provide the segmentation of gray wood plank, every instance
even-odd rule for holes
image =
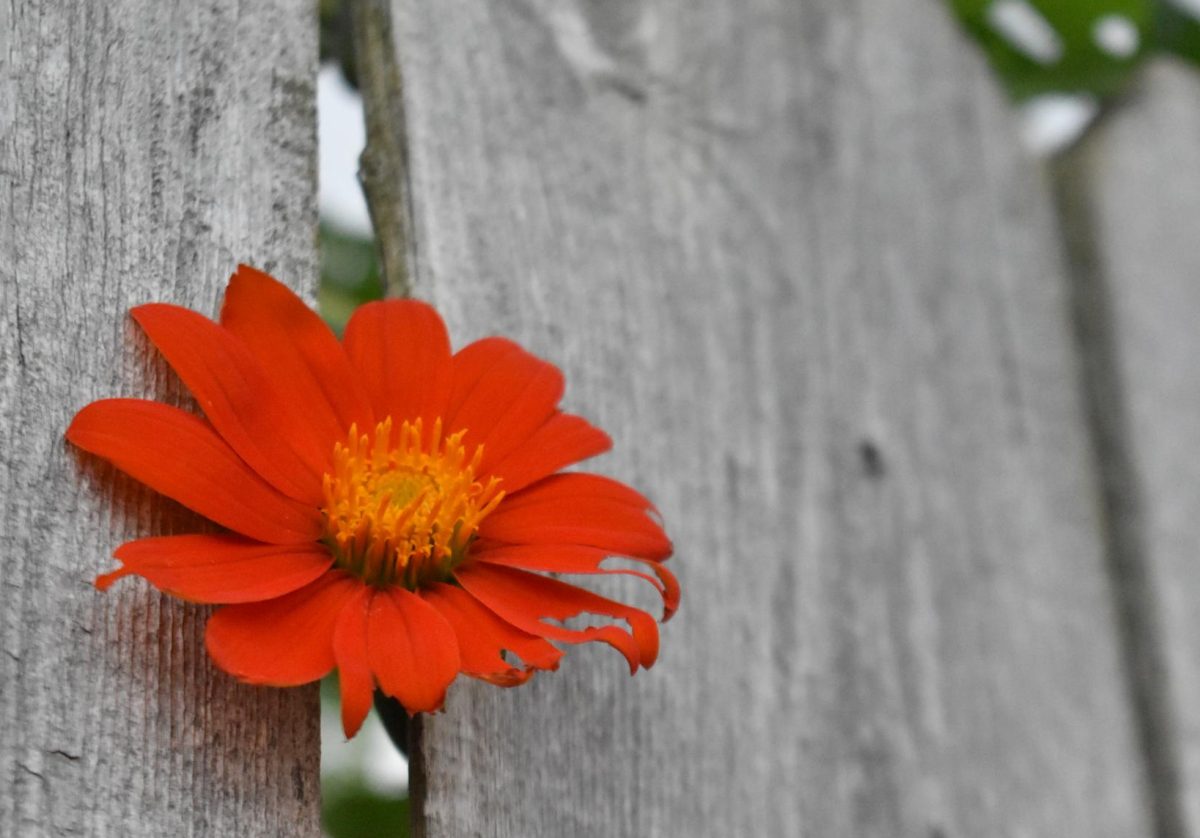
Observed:
[[[1095,332],[1111,345],[1091,348],[1109,354],[1113,368],[1110,384],[1100,393],[1102,413],[1119,468],[1109,476],[1113,515],[1120,527],[1131,578],[1126,587],[1141,600],[1133,603],[1144,649],[1135,671],[1152,713],[1164,806],[1174,809],[1176,835],[1200,835],[1200,596],[1200,364],[1200,256],[1195,233],[1200,210],[1200,78],[1191,67],[1163,62],[1149,67],[1132,95],[1092,133],[1064,168],[1067,205],[1075,231],[1078,280],[1098,322]]]
[[[1140,836],[1150,832],[1140,758],[1122,667],[1062,271],[1044,182],[1018,151],[1008,108],[938,2],[584,0],[392,0],[407,125],[414,289],[444,310],[460,343],[497,330],[514,336],[566,368],[569,404],[612,431],[618,446],[600,467],[639,485],[660,505],[675,543],[685,597],[656,669],[630,680],[610,649],[575,649],[559,672],[513,692],[464,683],[453,687],[445,714],[426,720],[416,767],[420,835],[735,835],[954,838],[958,836]]]
[[[61,435],[74,411],[95,398],[116,395],[183,397],[168,370],[150,353],[125,312],[134,303],[169,300],[215,314],[225,280],[240,259],[255,262],[309,292],[315,291],[315,12],[311,3],[276,0],[255,3],[128,0],[104,3],[27,2],[0,3],[0,519],[4,547],[0,586],[0,835],[315,835],[319,833],[318,714],[316,689],[285,691],[242,687],[208,664],[202,642],[205,609],[168,600],[142,583],[127,583],[101,595],[90,584],[118,543],[136,535],[194,529],[193,517],[68,449]]]

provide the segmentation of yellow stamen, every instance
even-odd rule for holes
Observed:
[[[443,438],[442,421],[438,419],[427,441],[420,420],[402,423],[393,443],[393,422],[390,416],[376,426],[372,434],[360,434],[356,425],[351,427],[346,443],[335,444],[332,471],[323,476],[326,540],[339,566],[374,586],[402,585],[413,590],[428,582],[446,578],[463,559],[481,521],[497,506],[505,493],[499,489],[500,478],[492,477],[485,484],[474,477],[482,460],[483,446],[477,446],[469,460],[463,442],[463,430]]]

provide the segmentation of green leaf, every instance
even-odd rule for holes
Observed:
[[[1171,2],[1160,0],[1155,7],[1155,40],[1158,47],[1166,52],[1174,54],[1200,67],[1200,20]]]
[[[1152,44],[1157,25],[1154,0],[951,0],[952,6],[969,32],[979,41],[1011,95],[1019,100],[1046,93],[1088,93],[1103,97],[1117,93],[1125,85]],[[1023,42],[1013,37],[1004,22],[1021,17],[1035,21],[1050,36],[1047,43],[1037,40]],[[1116,46],[1121,46],[1122,35],[1131,34],[1128,52],[1105,46],[1105,35],[1115,35]]]

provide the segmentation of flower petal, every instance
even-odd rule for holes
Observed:
[[[482,522],[479,533],[483,538],[514,544],[577,544],[599,548],[615,554],[663,560],[672,554],[673,548],[662,528],[647,512],[653,508],[649,501],[628,486],[608,478],[590,474],[570,473],[549,477],[520,492],[505,497],[497,509]]]
[[[155,402],[132,399],[107,399],[91,403],[78,413],[65,434],[68,440],[84,450],[108,460],[125,473],[209,519],[249,537],[272,544],[292,544],[315,541],[322,531],[319,511],[282,495],[245,464],[205,421],[182,410]]]
[[[422,590],[420,595],[443,615],[453,628],[457,637],[462,672],[504,687],[516,686],[528,680],[537,669],[557,669],[562,652],[543,639],[516,628],[503,620],[462,589],[452,585],[439,583]],[[502,654],[505,650],[520,657],[526,666],[518,668],[506,661]]]
[[[221,313],[221,325],[240,340],[276,384],[286,389],[285,397],[309,413],[313,424],[330,440],[341,440],[353,422],[363,429],[373,428],[375,421],[367,396],[340,342],[321,318],[287,287],[267,274],[245,265],[239,265],[227,288]]]
[[[467,346],[454,356],[454,384],[446,417],[446,428],[449,433],[465,429],[469,449],[481,444],[485,446],[481,469],[484,474],[528,440],[555,412],[564,390],[563,374],[554,366],[534,356],[507,339],[493,337],[481,340]]]
[[[205,603],[233,603],[258,601],[275,598],[303,587],[319,577],[332,565],[333,557],[325,547],[316,543],[289,545],[266,544],[234,535],[209,535],[205,534],[146,538],[122,544],[114,554],[123,564],[121,568],[98,577],[95,585],[104,591],[117,579],[130,574],[139,574],[161,591],[189,601]]]
[[[345,329],[344,345],[351,362],[362,380],[379,419],[390,415],[398,426],[402,421],[423,418],[428,427],[442,412],[450,391],[450,341],[443,322],[433,307],[417,300],[387,300],[368,303],[356,309]]]
[[[438,610],[415,594],[402,587],[377,592],[372,601],[368,619],[368,659],[380,688],[401,703],[409,714],[434,711],[442,707],[446,689],[459,672],[459,653],[454,630]]]
[[[596,641],[608,643],[624,655],[633,673],[640,667],[650,667],[657,658],[659,642],[657,624],[649,614],[569,584],[520,570],[479,562],[471,562],[457,569],[454,576],[467,591],[503,619],[520,629],[546,638],[573,643]],[[573,630],[545,620],[563,621],[582,613],[604,615],[622,619],[629,625],[630,631],[611,625]]]
[[[447,408],[447,417],[453,416],[459,409],[486,372],[506,355],[523,351],[519,345],[506,338],[493,336],[478,340],[464,347],[454,354],[452,360],[452,386],[450,399]]]
[[[663,598],[664,607],[663,622],[669,620],[677,610],[680,597],[680,586],[674,574],[668,570],[662,562],[638,557],[618,557],[646,565],[655,576],[625,568],[604,568],[602,563],[611,557],[606,550],[578,545],[523,544],[483,548],[472,553],[473,560],[492,564],[537,571],[574,574],[614,574],[635,576],[653,584]]]
[[[166,304],[146,304],[133,309],[132,315],[180,377],[218,432],[241,457],[264,478],[289,496],[316,505],[321,501],[321,478],[331,457],[334,438],[323,436],[322,429],[311,422],[304,402],[291,400],[296,394],[288,392],[286,379],[270,379],[247,348],[232,334],[204,316],[184,308]]]
[[[338,618],[352,597],[362,589],[362,584],[340,571],[328,572],[312,584],[279,598],[260,602],[223,606],[208,620],[205,642],[209,653],[218,667],[248,683],[282,686],[295,686],[318,679],[329,673],[334,667],[333,637]]]
[[[502,488],[510,495],[543,478],[553,474],[565,467],[610,450],[612,443],[610,437],[581,417],[565,413],[556,413],[519,446],[492,467],[491,473],[502,478]]]
[[[367,634],[368,616],[374,593],[373,589],[363,587],[345,604],[335,626],[333,638],[333,651],[338,670],[338,678],[341,697],[341,715],[344,733],[348,739],[353,737],[360,728],[372,705],[374,686],[374,681],[368,660]]]

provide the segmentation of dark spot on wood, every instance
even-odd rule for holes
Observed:
[[[947,838],[947,834],[940,826],[932,826],[929,830],[929,834],[928,838]]]
[[[741,474],[741,470],[737,461],[732,455],[727,454],[724,459],[724,477],[725,495],[729,502],[735,502],[740,494]]]
[[[644,104],[647,98],[647,93],[645,89],[633,81],[629,79],[613,76],[606,79],[606,83],[608,87],[626,99],[636,104]]]
[[[189,114],[188,132],[190,148],[193,155],[198,153],[202,133],[205,128],[219,118],[220,114],[219,100],[215,88],[209,84],[197,84],[191,91]]]
[[[301,764],[297,763],[292,766],[292,775],[295,798],[299,801],[303,801],[307,800],[306,773],[305,769]]]
[[[859,454],[864,474],[873,479],[882,478],[886,473],[886,467],[881,452],[875,443],[870,440],[863,440],[859,446]]]

